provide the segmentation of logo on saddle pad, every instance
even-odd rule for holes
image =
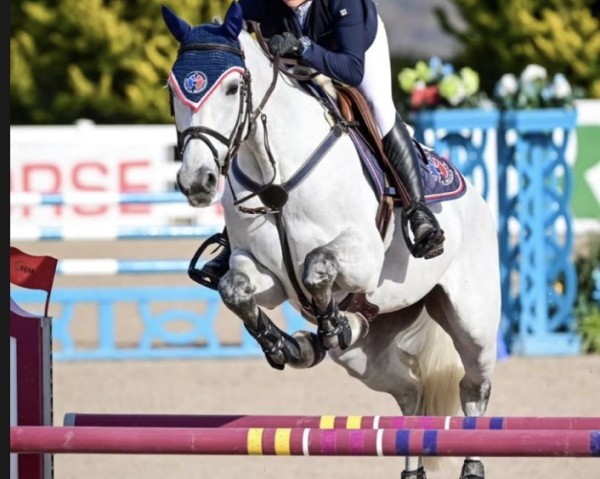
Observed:
[[[441,161],[435,155],[431,154],[427,156],[429,161],[427,165],[429,173],[433,176],[437,178],[438,182],[445,186],[449,185],[453,182],[454,178],[453,171],[449,168]]]

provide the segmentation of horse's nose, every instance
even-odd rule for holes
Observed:
[[[201,168],[196,174],[193,180],[189,186],[189,193],[192,195],[211,193],[215,191],[217,184],[217,175],[212,171],[205,168]]]
[[[176,180],[176,182],[178,190],[186,196],[188,196],[189,192],[189,188],[183,184],[179,175],[177,175]]]
[[[218,179],[217,175],[212,171],[208,171],[204,176],[203,174],[203,179],[204,187],[208,190],[213,190],[216,188]]]
[[[218,175],[214,170],[205,167],[201,167],[192,175],[185,174],[185,171],[180,171],[177,177],[177,184],[180,191],[189,199],[195,199],[201,202],[205,201],[207,197],[212,197],[216,192],[218,181]]]

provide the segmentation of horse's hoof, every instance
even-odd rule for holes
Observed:
[[[484,467],[482,462],[478,460],[470,460],[466,459],[464,462],[461,472],[460,479],[485,479],[485,474]]]
[[[418,469],[411,471],[402,471],[401,475],[401,479],[427,479],[427,477],[425,471],[423,467],[419,467]]]

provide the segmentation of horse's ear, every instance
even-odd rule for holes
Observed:
[[[192,28],[190,24],[185,21],[177,16],[170,8],[163,4],[162,8],[162,12],[163,18],[168,28],[174,37],[181,43]]]
[[[229,7],[225,16],[225,19],[221,27],[223,32],[225,36],[233,40],[237,39],[242,29],[243,25],[243,18],[242,9],[240,5],[237,0],[235,0]]]

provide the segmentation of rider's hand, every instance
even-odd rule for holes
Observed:
[[[299,57],[304,47],[301,41],[293,34],[289,32],[283,32],[283,34],[276,34],[271,37],[269,41],[269,47],[272,55],[277,55],[281,57]]]

